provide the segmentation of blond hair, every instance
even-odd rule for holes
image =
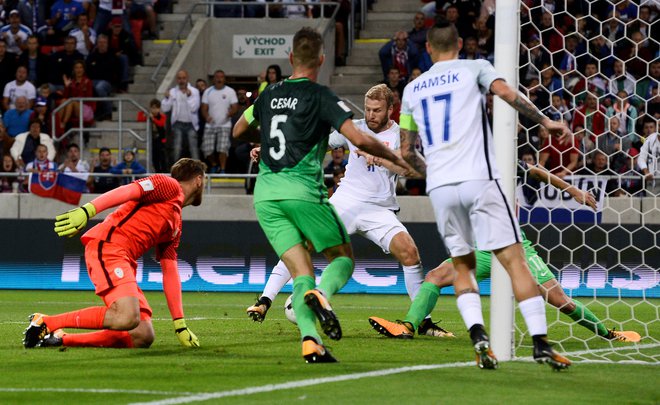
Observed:
[[[386,101],[386,104],[388,108],[392,106],[394,101],[393,97],[393,93],[391,89],[385,84],[379,84],[370,88],[365,95],[365,98],[376,100],[382,100]]]

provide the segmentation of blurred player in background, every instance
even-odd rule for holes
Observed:
[[[335,131],[330,135],[329,148],[348,147],[350,154],[345,176],[341,181],[341,185],[329,200],[334,207],[350,235],[359,234],[370,240],[377,245],[387,254],[392,254],[402,265],[406,289],[412,301],[415,297],[424,278],[423,270],[418,250],[414,241],[403,224],[398,219],[396,214],[400,209],[396,196],[397,176],[412,169],[398,167],[386,160],[376,158],[359,150],[342,135]],[[399,125],[390,118],[393,107],[393,92],[383,83],[371,88],[365,95],[365,119],[353,121],[360,130],[367,132],[394,151],[399,151]],[[262,295],[255,304],[247,309],[247,313],[254,321],[262,322],[275,297],[292,277],[282,260],[274,268],[267,282]],[[428,317],[418,324],[420,334],[442,337],[454,335],[435,324]]]
[[[533,356],[536,361],[548,363],[555,369],[567,368],[572,363],[553,349],[547,340],[547,328],[544,301],[529,270],[522,247],[520,229],[499,185],[492,139],[486,115],[483,95],[489,91],[499,96],[534,122],[542,125],[554,133],[571,134],[565,124],[551,121],[520,93],[505,83],[487,60],[457,60],[458,53],[462,46],[456,27],[446,21],[439,21],[427,32],[427,49],[434,64],[429,70],[406,86],[403,97],[400,121],[402,154],[415,170],[426,175],[427,191],[433,206],[439,231],[450,254],[457,272],[454,282],[458,308],[469,332],[480,368],[493,369],[497,367],[497,360],[491,350],[488,336],[485,330],[478,286],[473,275],[476,267],[474,241],[480,249],[492,251],[511,277],[514,294],[534,344]],[[415,148],[419,131],[426,161]]]
[[[320,67],[324,61],[322,37],[315,29],[304,27],[295,34],[289,60],[293,68],[292,77],[267,87],[251,107],[246,110],[234,127],[233,137],[261,143],[262,150],[254,196],[255,211],[260,225],[277,254],[286,265],[293,278],[293,304],[302,338],[302,356],[309,363],[337,361],[324,346],[316,329],[314,315],[318,318],[324,333],[332,339],[341,339],[340,324],[328,300],[347,283],[353,273],[354,261],[348,234],[336,211],[328,201],[321,164],[326,152],[330,127],[335,127],[357,147],[370,153],[406,165],[403,161],[377,140],[357,128],[351,119],[353,112],[326,87],[316,83]],[[320,284],[316,287],[311,257],[306,247],[308,240],[317,251],[324,254],[329,263],[323,272]],[[261,125],[261,137],[256,137],[251,129]]]
[[[626,342],[639,342],[641,337],[636,331],[619,331],[608,329],[598,317],[578,300],[572,299],[567,296],[545,262],[540,258],[529,240],[522,232],[522,243],[527,263],[539,286],[539,290],[547,302],[561,311],[582,326],[604,338]],[[391,322],[377,317],[370,317],[369,322],[378,332],[388,337],[401,338],[413,338],[414,332],[416,328],[434,308],[442,288],[453,285],[457,272],[449,258],[438,267],[429,272],[406,316],[402,321]],[[592,194],[578,189],[541,167],[532,166],[520,161],[518,165],[518,176],[524,179],[530,177],[537,181],[548,182],[560,190],[569,193],[578,203],[587,205],[595,211],[597,207],[595,198]],[[490,277],[492,252],[476,250],[476,281],[479,282]]]
[[[32,315],[23,342],[25,347],[76,346],[127,348],[148,348],[154,340],[154,332],[151,320],[152,311],[135,278],[137,259],[154,246],[163,274],[163,287],[169,310],[174,321],[175,332],[181,344],[188,347],[200,346],[197,337],[188,329],[184,318],[180,281],[177,265],[177,250],[181,235],[181,209],[187,205],[200,206],[204,188],[205,164],[198,160],[183,158],[171,167],[171,177],[156,174],[105,193],[85,205],[57,216],[54,231],[60,236],[72,237],[78,233],[96,213],[119,205],[118,209],[82,236],[81,241],[85,247],[85,258],[89,276],[95,287],[96,294],[104,301],[105,306],[92,307],[52,316],[36,313]],[[61,332],[61,328],[100,329],[95,332],[74,334]]]

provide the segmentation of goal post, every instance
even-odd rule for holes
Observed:
[[[510,278],[496,257],[492,254],[491,279],[491,294],[490,335],[493,352],[502,361],[510,360],[513,355],[513,321],[514,317],[513,306],[513,293]],[[494,145],[498,169],[502,177],[502,187],[513,212],[515,212],[516,154],[517,112],[502,100],[496,97],[493,101],[493,127]],[[518,65],[519,43],[519,0],[498,0],[496,4],[495,21],[495,69],[514,88],[518,87],[517,69]]]

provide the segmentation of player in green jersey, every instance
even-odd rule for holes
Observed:
[[[233,132],[234,137],[261,143],[261,159],[254,194],[254,205],[259,223],[274,249],[290,271],[293,278],[293,304],[302,338],[302,355],[308,363],[337,361],[323,345],[316,328],[314,317],[318,318],[324,333],[337,341],[342,335],[340,324],[329,303],[330,298],[347,283],[353,273],[354,259],[348,235],[334,208],[329,204],[323,178],[322,164],[332,126],[360,149],[406,167],[405,162],[377,140],[357,128],[352,121],[352,112],[330,89],[316,82],[320,68],[324,61],[322,36],[315,29],[304,27],[295,34],[289,59],[293,69],[292,75],[287,79],[268,87],[244,113],[235,126]],[[310,244],[317,252],[323,252],[329,264],[324,270],[317,289],[310,254],[306,247]],[[261,126],[259,137],[252,129]]]
[[[568,297],[546,264],[538,255],[532,244],[523,233],[523,247],[527,263],[534,277],[537,281],[541,294],[547,302],[561,311],[582,326],[607,339],[614,339],[626,342],[639,342],[641,337],[636,331],[618,331],[607,329],[599,318],[579,301]],[[428,273],[404,320],[392,322],[376,317],[370,317],[369,322],[378,332],[389,337],[402,338],[412,338],[415,330],[419,324],[435,307],[441,288],[452,285],[456,275],[456,271],[451,260],[450,258]],[[596,203],[594,197],[589,193],[580,190],[570,185],[558,177],[551,174],[541,167],[529,166],[521,161],[519,167],[529,170],[529,176],[539,181],[547,182],[560,189],[567,192],[579,203],[588,205],[596,210]],[[492,252],[476,250],[476,277],[477,283],[490,277]]]

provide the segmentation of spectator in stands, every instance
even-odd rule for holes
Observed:
[[[617,174],[609,168],[609,160],[606,154],[599,150],[595,150],[592,154],[593,154],[591,165],[581,172],[581,174],[589,175],[592,174],[600,176],[617,176]],[[606,185],[606,189],[605,191],[608,196],[615,196],[615,192],[618,188],[618,179],[608,179]]]
[[[109,51],[108,37],[104,34],[99,34],[97,41],[97,45],[87,58],[86,63],[86,69],[88,77],[92,80],[94,95],[97,97],[111,97],[114,88],[119,88],[119,78],[118,71],[120,66],[119,61],[116,55]],[[97,107],[95,117],[96,121],[103,121],[111,118],[112,114],[112,101],[99,101]]]
[[[413,68],[410,76],[408,80],[408,83],[412,82],[414,80],[422,74],[423,72],[421,68]]]
[[[584,73],[585,78],[581,78],[575,85],[572,90],[573,93],[578,101],[582,101],[585,90],[600,97],[606,94],[608,87],[607,81],[598,71],[598,65],[596,61],[592,59],[586,63]]]
[[[637,160],[637,164],[644,176],[645,184],[645,189],[650,193],[656,196],[660,195],[660,138],[657,131],[657,121],[652,118],[646,118],[644,122],[644,129],[645,141],[640,150]]]
[[[559,69],[562,75],[571,75],[576,72],[577,66],[577,62],[576,58],[577,50],[579,43],[579,37],[574,34],[566,37],[564,41],[565,41],[565,47],[564,51],[557,54],[558,58],[555,64],[559,66]]]
[[[653,98],[653,89],[657,89],[660,78],[660,60],[655,59],[649,66],[649,74],[638,81],[635,88],[635,97],[633,102],[640,111],[644,109],[644,104]]]
[[[88,187],[92,193],[101,194],[121,186],[118,177],[101,176],[90,176],[88,183]],[[97,174],[104,173],[111,174],[111,169],[116,163],[109,148],[105,147],[99,148],[99,156],[94,159],[92,172]]]
[[[16,79],[6,84],[3,93],[3,110],[6,111],[15,107],[17,97],[24,97],[29,101],[29,106],[33,105],[36,98],[36,89],[33,84],[27,81],[27,69],[23,66],[19,66],[16,71]]]
[[[5,40],[7,47],[7,53],[18,57],[26,48],[26,42],[28,37],[32,35],[32,31],[26,26],[21,24],[19,11],[15,9],[9,12],[9,23],[0,29],[0,36]]]
[[[16,59],[12,55],[7,53],[7,48],[5,40],[0,38],[0,88],[4,89],[5,85],[10,81],[15,79],[16,67]]]
[[[411,42],[417,47],[418,53],[422,53],[425,49],[427,29],[425,26],[425,15],[421,12],[417,12],[414,17],[413,23],[413,27],[408,33],[408,37]]]
[[[38,96],[34,106],[33,112],[30,116],[30,122],[34,121],[39,122],[41,128],[40,132],[51,135],[51,115],[47,105],[47,99],[41,96]]]
[[[583,127],[579,126],[575,128],[575,135],[576,143],[580,152],[578,159],[578,167],[583,168],[591,164],[591,160],[593,155],[591,152],[596,149],[596,145],[594,141],[587,134]]]
[[[575,110],[573,121],[573,132],[575,132],[575,127],[580,126],[586,129],[589,136],[597,136],[603,133],[605,129],[605,125],[606,109],[600,105],[595,95],[590,92],[587,92],[584,100],[584,104]]]
[[[58,167],[58,170],[65,173],[82,173],[84,174],[89,173],[90,167],[86,161],[81,159],[79,146],[75,143],[70,143],[67,147],[67,153],[65,161]],[[88,178],[85,176],[85,180]]]
[[[635,89],[635,78],[631,75],[625,71],[625,65],[621,60],[615,59],[613,63],[613,73],[610,78],[609,87],[609,93],[616,94],[620,91],[624,91],[628,94],[633,94]]]
[[[152,162],[154,169],[157,173],[165,173],[169,172],[170,168],[168,161],[166,143],[167,143],[166,130],[166,115],[161,112],[161,102],[157,99],[152,99],[150,102],[150,116],[152,127],[151,131],[152,137]],[[138,113],[138,122],[147,122],[147,117],[144,112],[140,111]]]
[[[446,20],[455,25],[461,38],[465,38],[473,36],[476,36],[476,32],[473,24],[474,24],[475,19],[479,12],[479,8],[470,11],[466,8],[459,9],[456,4],[463,3],[457,1],[457,2],[446,7],[445,12],[445,16]],[[465,12],[469,12],[469,14],[462,14],[461,11]],[[473,1],[468,3],[474,3]]]
[[[114,17],[111,22],[110,28],[106,33],[109,39],[109,50],[118,57],[120,64],[120,91],[126,91],[130,80],[129,75],[129,66],[134,66],[142,63],[142,57],[138,50],[132,34],[123,27],[121,18]]]
[[[76,50],[77,44],[77,40],[75,37],[67,36],[64,41],[64,49],[55,53],[50,56],[49,71],[50,75],[48,80],[53,91],[60,90],[64,90],[65,84],[64,77],[70,78],[72,73],[74,62],[81,60],[84,60],[84,56]]]
[[[477,32],[478,44],[479,49],[482,54],[486,55],[488,60],[492,63],[494,62],[494,37],[493,28],[488,25],[488,19],[479,18],[476,23]]]
[[[49,68],[48,63],[48,57],[39,51],[39,39],[33,35],[27,38],[26,45],[26,49],[19,58],[18,64],[25,67],[27,70],[27,80],[33,84],[37,88],[48,81],[48,72]]]
[[[340,183],[345,174],[345,168],[341,168],[336,170],[331,174],[333,174],[332,187],[328,187],[328,197],[332,197],[332,196],[339,186]]]
[[[199,159],[199,150],[197,146],[198,112],[200,101],[199,91],[188,82],[188,73],[184,70],[180,70],[176,76],[177,85],[169,90],[166,91],[161,106],[163,112],[171,112],[172,135],[173,135],[174,161],[178,160],[181,156],[182,144],[184,139],[187,141],[192,159]]]
[[[202,113],[201,105],[200,103],[200,108],[198,111],[198,118],[199,126],[197,130],[198,138],[198,146],[201,147],[203,140],[204,133],[206,126],[206,120]],[[201,98],[204,93],[208,87],[207,81],[201,78],[198,78],[195,83],[195,86],[199,92]]]
[[[249,152],[255,146],[252,143],[240,140],[236,140],[234,152],[235,161],[238,168],[238,173],[247,173],[250,161]],[[240,87],[236,92],[238,101],[236,113],[232,117],[232,128],[246,109],[251,105],[250,98],[246,89]]]
[[[29,127],[29,131],[20,134],[15,137],[15,142],[11,149],[11,153],[12,157],[16,162],[19,167],[23,168],[27,162],[31,162],[35,159],[37,146],[40,145],[44,145],[47,149],[47,156],[48,160],[54,160],[56,155],[56,150],[52,138],[48,135],[40,132],[42,128],[38,122],[32,122]]]
[[[390,90],[398,90],[401,95],[404,89],[407,82],[401,79],[399,69],[393,66],[389,70],[387,75],[387,79],[383,83],[387,85]]]
[[[131,4],[128,10],[128,19],[143,20],[147,29],[148,33],[145,38],[146,39],[151,40],[158,39],[158,33],[156,13],[154,10],[154,4],[157,2],[153,0],[132,0]]]
[[[235,90],[226,85],[225,73],[221,70],[216,70],[214,74],[213,85],[206,90],[202,96],[200,109],[206,124],[202,145],[203,156],[208,160],[211,173],[225,173],[229,149],[231,145],[231,130],[232,126],[231,119],[238,109],[238,100]]]
[[[88,16],[85,14],[81,14],[77,16],[77,27],[70,31],[69,35],[77,39],[77,43],[76,48],[83,56],[87,57],[91,51],[93,49],[97,39],[97,34],[95,30],[88,25]]]
[[[331,160],[324,169],[324,174],[333,174],[334,171],[344,169],[348,162],[345,156],[345,149],[342,145],[340,147],[332,149],[331,154]]]
[[[123,155],[123,161],[115,166],[112,167],[110,172],[114,174],[126,174],[130,175],[145,174],[147,170],[137,161],[134,150],[126,149]],[[134,177],[126,177],[121,180],[121,184],[127,184],[134,180]]]
[[[546,66],[550,66],[550,55],[541,47],[539,37],[536,35],[531,35],[527,42],[527,52],[523,48],[520,57],[520,77],[521,83],[525,85],[534,79],[539,79],[541,70]]]
[[[10,154],[10,150],[12,146],[15,141],[15,138],[8,136],[6,129],[2,123],[0,123],[0,157],[6,154]]]
[[[459,54],[459,59],[468,59],[472,60],[479,59],[486,59],[486,57],[479,52],[477,39],[474,37],[469,37],[465,39],[463,47]]]
[[[280,66],[276,64],[272,65],[268,66],[265,76],[265,80],[260,83],[258,91],[258,94],[261,94],[266,87],[272,84],[279,83],[283,78]]]
[[[47,22],[47,25],[53,29],[56,37],[62,37],[67,35],[74,27],[77,17],[85,12],[82,2],[78,2],[73,0],[57,0],[52,6],[50,10],[50,18]]]
[[[29,127],[29,118],[31,115],[32,111],[29,107],[29,102],[26,97],[22,96],[16,99],[15,108],[7,110],[7,111],[3,117],[3,121],[9,135],[15,137],[19,134],[27,131]]]
[[[573,136],[560,141],[557,136],[551,134],[544,142],[540,150],[539,165],[544,167],[556,175],[562,178],[573,173],[578,166],[579,150],[579,145],[577,139]]]
[[[569,125],[572,119],[572,114],[565,99],[561,97],[559,93],[553,93],[551,97],[551,106],[543,112],[550,118],[555,121],[561,120],[565,122]]]
[[[113,18],[113,0],[100,0],[98,6],[96,10],[96,15],[94,19],[93,30],[98,34],[102,33],[107,29]],[[130,30],[130,25],[127,18],[124,17],[125,23],[124,23]],[[121,23],[123,17],[117,17]],[[124,4],[121,4],[122,9]]]
[[[626,152],[620,152],[624,158],[616,160],[623,164],[617,168],[613,167],[611,168],[621,176],[620,189],[616,191],[616,195],[634,195],[642,189],[643,183],[639,178],[639,174],[641,171],[637,165],[635,157],[638,156],[639,152],[635,147]]]
[[[29,173],[40,173],[46,171],[57,171],[57,164],[48,158],[48,150],[47,146],[42,144],[38,144],[36,148],[35,154],[35,158],[31,161],[26,164],[23,171]]]
[[[608,119],[609,123],[609,130],[597,137],[597,148],[609,157],[614,155],[618,151],[622,150],[622,140],[620,130],[620,122],[618,118],[613,116]],[[630,145],[626,145],[629,147],[623,149],[629,149]]]
[[[17,176],[4,176],[0,175],[0,192],[5,193],[17,192],[18,190],[19,180]],[[4,154],[2,157],[2,165],[0,168],[0,173],[11,173],[16,174],[20,173],[20,170],[15,163],[12,157],[8,154]]]
[[[616,94],[613,104],[606,110],[606,115],[609,117],[616,117],[620,123],[622,135],[635,135],[635,126],[638,115],[637,109],[629,103],[628,94],[624,89],[612,94]]]
[[[401,79],[406,80],[414,67],[418,66],[418,59],[419,55],[416,47],[412,42],[408,41],[408,34],[404,31],[398,31],[390,41],[380,49],[379,54],[380,61],[384,79],[383,80],[387,79],[388,73],[391,67],[396,67],[399,71]]]
[[[45,18],[47,13],[44,1],[34,0],[19,0],[16,9],[19,13],[21,23],[31,29],[33,35],[36,35],[40,29],[46,28],[46,23]]]
[[[625,36],[625,25],[617,18],[620,16],[610,13],[609,18],[603,25],[603,34],[609,42],[613,43],[619,40]]]
[[[84,97],[93,97],[93,85],[91,80],[86,76],[85,63],[82,59],[74,62],[71,77],[64,76],[64,82],[65,86],[63,94],[65,99]],[[76,101],[72,101],[65,106],[60,112],[60,125],[64,128],[69,124],[76,124],[79,122],[80,106],[80,102]],[[96,107],[96,103],[91,101],[87,101],[82,104],[83,122],[88,124],[94,121],[94,112]]]

